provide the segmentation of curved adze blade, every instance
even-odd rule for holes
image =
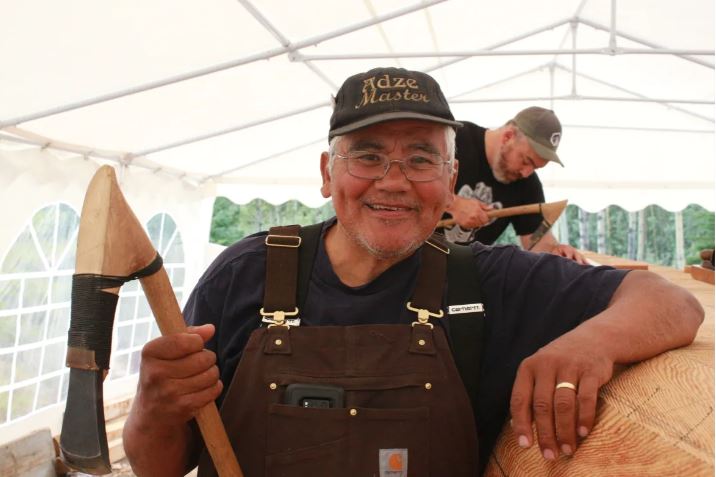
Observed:
[[[68,393],[60,440],[63,460],[71,467],[90,474],[106,474],[111,472],[111,467],[106,436],[103,403],[102,371],[71,369],[69,387],[73,391]]]

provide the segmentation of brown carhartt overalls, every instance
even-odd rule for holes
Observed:
[[[376,477],[477,476],[477,440],[472,411],[467,394],[457,370],[443,329],[428,322],[428,310],[440,310],[445,273],[445,251],[429,243],[422,247],[422,265],[411,307],[422,310],[413,325],[376,325],[299,327],[271,326],[255,330],[250,337],[222,406],[222,416],[230,439],[246,477]],[[286,387],[293,383],[316,384],[339,386],[346,391],[343,407],[309,408],[283,403]],[[269,308],[267,301],[276,301],[275,288],[282,288],[285,283],[276,285],[268,270],[264,310],[293,310],[295,306],[295,283],[289,283],[290,300]],[[281,275],[291,274],[292,265],[286,266],[286,257],[295,251],[280,246],[275,248],[284,258],[267,259],[269,269],[276,263],[281,263]],[[216,475],[205,451],[200,464],[199,476]],[[270,234],[266,244],[279,243],[285,238]]]

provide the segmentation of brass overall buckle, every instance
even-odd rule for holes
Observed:
[[[290,326],[286,323],[285,316],[293,317],[291,316],[297,316],[299,311],[297,307],[295,307],[294,311],[289,312],[278,310],[274,312],[265,312],[263,306],[260,310],[260,314],[264,317],[270,317],[272,323],[268,325],[268,329],[274,326],[283,326],[289,328]]]
[[[444,314],[442,310],[439,311],[439,313],[433,313],[426,309],[412,307],[410,301],[406,305],[407,309],[411,311],[416,312],[418,316],[418,321],[412,323],[412,326],[421,325],[429,326],[432,330],[434,325],[428,322],[429,317],[442,318]]]

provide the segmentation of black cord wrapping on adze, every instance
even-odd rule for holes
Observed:
[[[113,321],[117,303],[119,298],[116,294],[104,291],[106,289],[120,287],[126,282],[150,276],[162,268],[163,262],[161,256],[157,253],[153,261],[147,266],[127,276],[119,276],[92,274],[75,274],[72,278],[71,309],[71,321],[68,333],[68,348],[83,349],[94,351],[94,362],[98,369],[109,369]]]

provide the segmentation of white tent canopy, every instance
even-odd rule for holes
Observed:
[[[713,210],[714,146],[714,6],[711,0],[688,0],[676,4],[662,0],[599,1],[555,0],[547,4],[516,0],[488,3],[471,0],[422,0],[305,1],[292,5],[283,0],[190,2],[186,1],[60,2],[35,0],[7,3],[0,21],[0,41],[3,46],[0,81],[0,136],[72,150],[94,158],[112,158],[126,165],[162,170],[193,184],[216,184],[213,192],[243,203],[259,196],[275,204],[294,198],[315,206],[325,201],[319,194],[318,156],[325,147],[331,96],[346,76],[382,64],[429,71],[440,81],[457,117],[490,127],[500,125],[525,106],[536,104],[555,109],[565,127],[560,151],[567,168],[549,167],[540,173],[549,199],[565,198],[593,212],[613,203],[634,211],[654,202],[673,211],[694,202]]]
[[[319,155],[326,148],[330,100],[346,76],[378,66],[397,66],[429,72],[439,80],[457,118],[489,127],[500,126],[524,106],[539,105],[555,109],[565,128],[559,154],[567,167],[549,166],[540,171],[548,200],[566,199],[593,212],[613,203],[632,211],[653,203],[676,212],[693,203],[714,210],[714,2],[710,0],[552,0],[548,2],[453,0],[203,0],[104,0],[4,0],[0,8],[0,197],[4,217],[0,235],[0,444],[40,426],[58,433],[67,376],[63,358],[69,312],[68,285],[83,193],[99,163],[114,163],[126,198],[164,256],[177,294],[184,299],[208,260],[207,245],[213,199],[220,194],[242,203],[259,197],[276,204],[295,198],[310,206],[321,205]],[[152,318],[137,286],[121,294],[105,397],[133,389],[141,346],[152,335]]]

